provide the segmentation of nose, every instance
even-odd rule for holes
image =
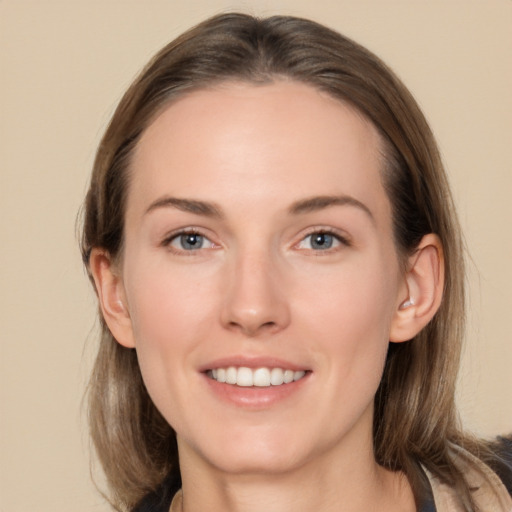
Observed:
[[[232,331],[238,331],[249,337],[255,337],[278,332],[285,328],[290,322],[290,312],[285,289],[283,276],[279,270],[277,262],[273,261],[271,255],[258,251],[247,251],[243,254],[240,254],[229,270],[230,274],[223,292],[224,298],[221,316],[221,320],[224,327]]]

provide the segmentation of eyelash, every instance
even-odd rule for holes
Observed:
[[[318,255],[325,253],[327,254],[338,251],[340,247],[329,247],[325,249],[304,248],[300,248],[299,245],[309,238],[315,235],[326,235],[333,238],[335,242],[339,243],[342,246],[349,247],[352,245],[350,240],[346,237],[339,234],[338,232],[331,228],[320,228],[317,227],[313,228],[301,238],[299,242],[293,246],[299,250],[310,251]],[[173,247],[172,243],[182,237],[188,235],[195,235],[202,238],[204,241],[208,241],[212,245],[216,245],[208,237],[199,230],[194,228],[187,228],[179,231],[174,232],[169,235],[162,241],[161,245],[176,253],[191,256],[198,252],[200,249],[204,249],[204,247],[199,247],[196,249],[188,249]],[[211,249],[212,247],[207,247]]]

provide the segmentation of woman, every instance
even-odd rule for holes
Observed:
[[[496,471],[506,480],[507,463],[488,446],[463,434],[457,423],[454,390],[464,320],[463,259],[460,232],[443,168],[431,131],[411,95],[383,63],[359,45],[313,22],[280,16],[261,20],[231,13],[208,20],[168,45],[152,60],[124,96],[101,143],[85,205],[82,254],[99,298],[103,333],[90,387],[90,420],[93,439],[110,486],[112,503],[120,510],[169,510],[191,512],[202,510],[437,510],[511,510],[512,501]]]

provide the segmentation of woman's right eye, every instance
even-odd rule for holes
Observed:
[[[196,232],[183,232],[175,235],[167,241],[166,240],[165,245],[179,251],[184,251],[191,252],[203,249],[214,248],[215,244],[206,237]]]

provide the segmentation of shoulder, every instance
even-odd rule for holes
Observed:
[[[463,476],[467,487],[471,492],[471,498],[478,510],[498,512],[512,512],[512,437],[501,437],[490,443],[482,441],[473,453],[457,445],[451,446],[451,457],[454,465]],[[452,484],[442,480],[425,470],[431,486],[433,507],[424,509],[425,511],[436,510],[440,512],[447,512],[455,509],[466,510],[459,493],[460,489]]]

